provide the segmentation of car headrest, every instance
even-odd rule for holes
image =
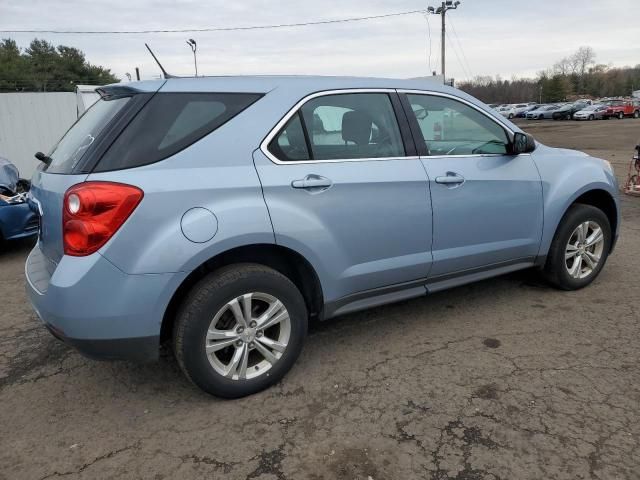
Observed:
[[[358,111],[349,111],[344,114],[342,118],[342,137],[345,142],[351,141],[359,145],[367,145],[370,141],[372,129],[372,119],[368,114]]]

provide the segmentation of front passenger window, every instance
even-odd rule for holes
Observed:
[[[506,154],[508,150],[509,140],[504,128],[484,114],[462,102],[450,98],[433,95],[409,94],[407,96],[420,128],[428,152],[430,156],[449,155],[499,154]]]

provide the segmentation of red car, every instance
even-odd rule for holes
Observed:
[[[611,100],[604,103],[609,106],[606,113],[606,118],[616,117],[617,118],[622,119],[626,116],[630,116],[634,118],[640,118],[640,101],[636,100]]]

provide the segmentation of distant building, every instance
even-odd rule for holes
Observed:
[[[410,78],[413,80],[425,80],[431,82],[435,82],[441,84],[445,83],[444,80],[444,76],[440,75],[434,75],[430,76],[427,76]],[[453,79],[448,79],[447,85],[451,85],[450,81],[451,82],[453,82]]]

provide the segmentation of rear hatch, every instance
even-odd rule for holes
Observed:
[[[30,196],[30,203],[40,216],[39,246],[46,257],[57,264],[64,253],[62,230],[63,197],[70,187],[84,181],[97,161],[128,122],[162,85],[163,81],[135,83],[133,87],[116,85],[99,89],[101,98],[80,117],[48,154],[50,160],[48,165],[42,164],[33,175]]]

